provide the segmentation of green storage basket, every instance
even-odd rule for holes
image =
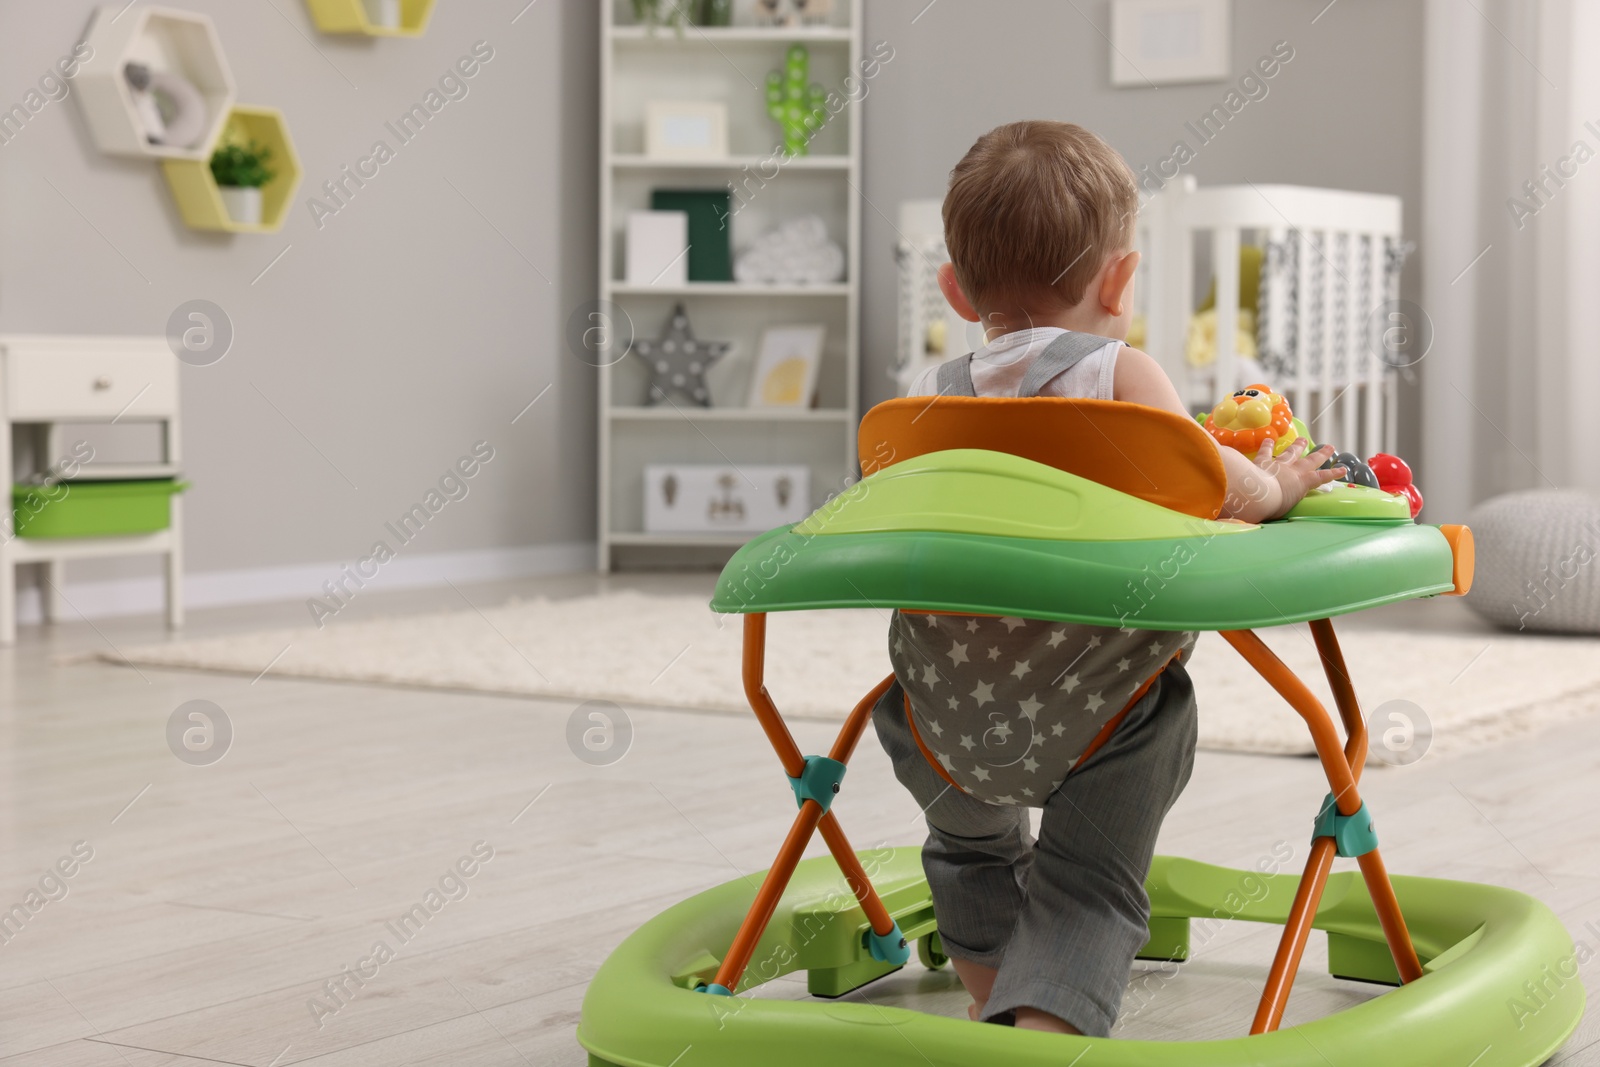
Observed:
[[[170,479],[60,482],[49,486],[18,484],[12,488],[15,535],[32,539],[43,539],[138,535],[167,529],[171,522],[170,497],[185,490],[190,483]]]

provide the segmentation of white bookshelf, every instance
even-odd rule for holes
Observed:
[[[759,26],[752,0],[736,0],[730,27],[656,27],[653,32],[634,24],[628,0],[604,0],[601,31],[600,298],[625,313],[636,337],[657,337],[676,303],[684,303],[697,338],[735,342],[735,351],[707,374],[714,406],[700,409],[676,398],[674,405],[646,406],[648,370],[632,355],[599,370],[599,568],[709,561],[734,550],[752,534],[657,535],[643,531],[644,466],[651,463],[806,464],[815,506],[857,475],[855,438],[858,409],[861,103],[847,104],[812,140],[809,154],[784,161],[776,176],[756,184],[750,175],[769,175],[781,137],[764,110],[766,72],[781,68],[788,45],[801,42],[810,50],[811,80],[844,97],[845,78],[861,71],[863,0],[838,0],[828,26]],[[797,215],[817,214],[846,253],[845,281],[818,285],[753,285],[729,281],[646,287],[624,283],[626,214],[649,207],[651,190],[728,187],[744,182],[730,225],[734,256],[767,231]],[[815,406],[806,410],[744,408],[751,366],[763,327],[818,322],[827,329]],[[644,107],[651,99],[720,101],[728,107],[729,155],[715,160],[663,161],[644,155]]]

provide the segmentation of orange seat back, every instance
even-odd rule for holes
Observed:
[[[1226,492],[1226,473],[1216,446],[1196,421],[1165,410],[1126,402],[1055,397],[1005,398],[944,396],[899,398],[876,405],[863,417],[858,434],[858,453],[864,476],[903,460],[946,449],[971,448],[1005,452],[1042,463],[1185,514],[1208,519],[1220,515]]]

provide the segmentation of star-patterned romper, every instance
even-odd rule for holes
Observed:
[[[1024,1005],[1050,1013],[1090,1035],[1107,1036],[1116,1017],[1134,956],[1144,943],[1150,905],[1144,887],[1161,822],[1189,779],[1195,746],[1196,710],[1190,679],[1173,657],[1192,648],[1195,634],[1111,628],[1012,618],[895,612],[889,633],[890,654],[897,680],[874,710],[874,724],[899,778],[924,809],[930,834],[921,853],[946,954],[999,969],[983,1018],[1005,1023]],[[942,365],[913,385],[912,395],[1068,396],[1110,399],[1119,341],[1051,328],[1008,333],[978,353]],[[1029,832],[1029,808],[1042,808],[1037,842]]]

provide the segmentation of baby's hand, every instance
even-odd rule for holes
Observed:
[[[1276,442],[1270,438],[1263,442],[1255,458],[1255,464],[1275,480],[1281,491],[1280,508],[1273,517],[1280,517],[1295,506],[1307,493],[1320,486],[1344,477],[1347,470],[1342,466],[1324,470],[1318,469],[1331,458],[1335,451],[1332,445],[1326,444],[1308,454],[1304,453],[1310,442],[1298,436],[1287,449],[1277,456],[1272,455]]]

